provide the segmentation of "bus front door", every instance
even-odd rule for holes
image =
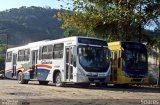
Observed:
[[[66,47],[65,49],[66,53],[65,51],[66,55],[65,53],[66,57],[65,62],[66,62],[65,67],[66,68],[65,73],[66,80],[72,82],[74,81],[73,74],[74,74],[75,64],[74,56],[71,51],[72,47]]]
[[[111,79],[112,83],[117,83],[117,52],[115,51],[116,52],[112,52],[113,57],[112,60],[111,74]]]
[[[15,78],[16,78],[16,72],[17,60],[17,54],[13,54],[13,62],[12,66],[13,64],[12,68],[13,72],[12,70],[12,77]]]
[[[37,64],[38,50],[34,50],[32,51],[31,52],[31,64],[32,70],[30,72],[30,77],[31,79],[35,79],[37,76],[37,65],[35,64]]]

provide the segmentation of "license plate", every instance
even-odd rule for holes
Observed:
[[[99,77],[105,76],[105,74],[98,74],[98,78]]]

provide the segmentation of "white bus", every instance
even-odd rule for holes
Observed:
[[[88,84],[93,82],[94,83],[104,83],[108,81],[106,80],[109,80],[111,68],[110,59],[110,51],[109,51],[107,46],[108,46],[106,41],[99,39],[87,37],[74,36],[76,37],[70,37],[61,39],[53,40],[47,40],[36,42],[30,43],[26,45],[18,47],[12,48],[7,49],[6,55],[5,70],[5,75],[7,78],[18,79],[19,84],[26,84],[31,80],[35,80],[39,81],[39,83],[43,85],[47,85],[49,81],[51,81],[57,85],[55,86],[62,86],[66,83],[84,83]]]

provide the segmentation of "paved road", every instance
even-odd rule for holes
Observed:
[[[22,105],[20,104],[27,105],[43,105],[45,102],[45,105],[53,105],[53,103],[57,105],[61,104],[68,105],[72,104],[75,105],[81,105],[85,104],[90,105],[94,104],[96,105],[100,105],[103,103],[104,105],[108,105],[112,104],[113,105],[117,105],[117,103],[120,103],[124,105],[135,105],[139,104],[140,105],[149,103],[153,105],[153,104],[157,105],[160,104],[160,88],[142,87],[137,87],[131,86],[133,87],[122,88],[110,86],[106,87],[100,87],[90,86],[89,88],[85,88],[78,86],[57,87],[51,84],[47,85],[48,86],[39,85],[37,81],[32,81],[28,83],[30,84],[20,84],[15,80],[0,80],[0,97],[2,104],[3,105],[7,105],[7,103],[18,103],[14,105]]]

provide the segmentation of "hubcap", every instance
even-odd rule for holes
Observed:
[[[60,84],[61,83],[61,79],[59,74],[56,79],[56,84]]]

